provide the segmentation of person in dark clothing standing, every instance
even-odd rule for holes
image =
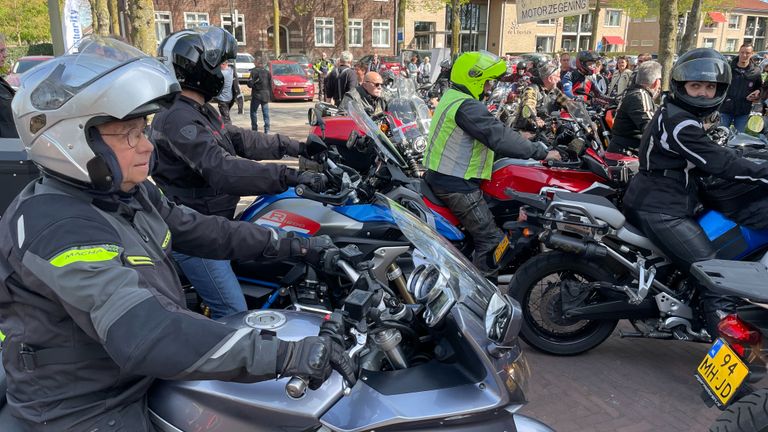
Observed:
[[[8,407],[21,430],[47,432],[115,431],[148,432],[158,430],[150,419],[147,394],[155,379],[184,380],[221,380],[248,383],[295,375],[308,377],[316,389],[337,368],[350,363],[341,346],[329,338],[313,337],[288,342],[256,331],[244,331],[187,310],[184,295],[170,255],[173,248],[214,258],[263,259],[300,258],[315,266],[323,262],[322,256],[301,253],[303,239],[283,236],[260,226],[202,214],[170,202],[147,178],[151,170],[153,146],[144,134],[148,115],[171,103],[181,88],[175,78],[160,62],[117,40],[102,39],[77,53],[56,57],[24,77],[13,108],[16,125],[32,160],[41,166],[44,175],[24,188],[0,220],[0,328],[5,335],[2,359],[7,378]],[[67,99],[49,100],[43,110],[38,107],[36,93],[67,94]],[[49,120],[45,124],[32,120],[43,115]],[[120,83],[137,86],[133,92]]]
[[[218,27],[208,27],[199,31],[184,30],[168,36],[159,46],[160,53],[180,81],[182,92],[172,106],[157,113],[152,121],[151,138],[157,147],[158,167],[152,177],[169,199],[205,214],[222,216],[232,220],[241,195],[279,194],[291,186],[306,184],[313,190],[324,191],[326,179],[322,173],[298,172],[280,164],[258,164],[257,159],[281,159],[284,155],[295,156],[305,154],[304,144],[283,135],[269,135],[228,125],[223,125],[208,101],[220,91],[223,81],[219,67],[220,63],[234,56],[235,39],[232,35]],[[214,318],[245,310],[246,306],[241,288],[228,260],[212,260],[178,253],[173,254],[184,272],[210,307]]]
[[[376,72],[378,73],[381,67],[381,64],[378,53],[374,53],[372,58],[370,62],[367,66],[367,72]]]
[[[11,108],[11,102],[14,96],[15,92],[11,86],[5,80],[1,75],[0,77],[0,138],[17,138],[18,136],[14,123]],[[4,35],[0,33],[0,68],[5,62],[7,49]]]
[[[731,69],[723,56],[712,49],[698,48],[687,52],[680,57],[671,71],[670,92],[643,133],[640,150],[640,171],[633,177],[624,197],[625,213],[629,221],[644,232],[684,274],[688,274],[691,265],[696,262],[715,258],[715,249],[694,217],[694,211],[698,203],[696,175],[701,173],[727,179],[768,185],[768,164],[757,164],[714,142],[706,134],[702,120],[714,112],[726,97],[731,78]],[[723,313],[732,309],[732,302],[701,287],[699,293],[709,335],[715,338],[718,323]]]
[[[269,105],[272,95],[272,78],[270,72],[265,68],[263,58],[257,57],[254,63],[254,67],[251,71],[251,76],[248,82],[248,86],[252,89],[251,96],[250,111],[251,129],[258,132],[258,127],[257,112],[259,107],[261,107],[264,124],[264,133],[269,133],[270,127]]]
[[[423,163],[427,169],[425,180],[440,199],[444,201],[472,236],[475,248],[473,262],[485,275],[491,276],[498,270],[490,258],[491,253],[503,238],[503,234],[497,226],[480,189],[480,181],[490,179],[495,154],[505,157],[544,159],[560,159],[559,152],[549,152],[546,144],[529,141],[511,128],[507,128],[491,114],[481,101],[489,81],[497,79],[506,73],[506,62],[488,51],[463,53],[453,64],[450,76],[452,88],[446,91],[436,108],[430,127]]]
[[[751,43],[745,43],[740,47],[738,57],[732,61],[731,66],[732,81],[725,99],[720,108],[721,125],[728,127],[732,125],[739,132],[744,132],[752,104],[759,100],[762,81],[760,68],[750,61],[753,54],[753,47]]]
[[[615,153],[636,154],[639,149],[643,132],[655,113],[657,107],[653,101],[661,88],[661,80],[662,68],[660,64],[654,61],[648,61],[638,66],[634,74],[636,83],[628,89],[617,110],[613,128],[611,141],[607,151]]]
[[[348,51],[343,51],[338,62],[338,66],[327,76],[325,85],[327,97],[332,98],[334,105],[339,106],[345,94],[356,87],[358,83],[357,75],[355,69],[351,67],[353,59],[352,53]]]

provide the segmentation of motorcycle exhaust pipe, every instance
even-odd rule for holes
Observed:
[[[385,354],[387,358],[395,369],[404,369],[408,368],[408,363],[399,344],[402,340],[402,336],[398,330],[394,329],[386,329],[373,335],[373,340],[382,350]]]
[[[553,248],[559,249],[563,251],[591,258],[599,258],[607,256],[608,252],[606,247],[590,242],[586,242],[582,240],[561,234],[551,231],[549,231],[547,235],[543,238],[544,243]]]

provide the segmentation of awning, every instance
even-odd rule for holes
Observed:
[[[622,37],[618,36],[604,36],[603,39],[607,45],[624,45],[625,43],[624,39]]]
[[[719,12],[708,12],[708,15],[713,22],[722,23],[728,22],[727,21],[723,13]]]

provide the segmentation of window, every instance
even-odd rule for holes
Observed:
[[[537,21],[537,25],[543,25],[552,26],[556,25],[556,19],[550,19],[546,20],[543,20]]]
[[[173,32],[172,26],[171,13],[169,12],[155,12],[155,29],[157,42],[158,44],[167,36]]]
[[[430,22],[416,21],[414,24],[414,38],[413,42],[415,49],[422,50],[430,50],[434,45],[434,38],[436,23],[434,22]]]
[[[487,4],[480,4],[468,3],[460,6],[459,16],[460,20],[460,29],[461,33],[459,39],[460,46],[458,52],[475,51],[486,49],[486,40],[488,9]],[[453,20],[452,9],[449,5],[445,10],[445,28],[450,30]],[[445,48],[451,48],[452,40],[449,30],[445,35]]]
[[[315,46],[333,47],[335,38],[334,29],[334,18],[315,18],[314,22],[315,28]]]
[[[726,42],[724,51],[727,52],[736,52],[737,50],[737,45],[740,41],[737,39],[727,39]]]
[[[542,52],[554,52],[554,48],[555,40],[554,36],[536,36],[536,50]]]
[[[632,21],[634,23],[641,23],[643,20],[643,18],[633,18]]]
[[[703,40],[703,47],[706,48],[710,48],[714,49],[715,48],[716,40],[715,38],[706,38],[704,39]]]
[[[654,44],[654,40],[642,40],[641,45],[642,46],[653,46]]]
[[[184,14],[184,22],[185,28],[192,28],[200,26],[206,26],[210,24],[208,17],[208,13],[186,12]]]
[[[655,22],[657,21],[657,17],[653,16],[655,17],[648,17],[644,18],[644,22]]]
[[[372,47],[390,47],[390,20],[372,20]]]
[[[356,47],[361,47],[363,44],[363,19],[349,19],[349,27],[348,42],[349,46]]]
[[[235,28],[233,32],[232,25],[232,20],[230,14],[221,14],[222,27],[231,33],[235,36],[238,45],[246,45],[245,35],[244,14],[235,14],[237,23]]]
[[[621,25],[621,18],[622,10],[607,10],[606,14],[606,18],[605,27],[617,27]]]
[[[630,45],[631,46],[639,46],[640,42],[639,40],[631,40]]]
[[[741,15],[729,15],[728,20],[728,29],[739,29],[740,27]]]

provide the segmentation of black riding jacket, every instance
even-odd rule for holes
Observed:
[[[734,116],[750,114],[752,102],[746,99],[748,95],[756,90],[760,90],[762,85],[761,71],[758,66],[751,63],[745,68],[738,67],[738,57],[731,62],[732,79],[728,89],[727,96],[720,107],[718,111]]]
[[[640,146],[641,140],[645,127],[651,120],[657,108],[654,102],[651,92],[643,86],[635,85],[626,92],[617,110],[612,130],[612,135],[610,151],[617,151],[628,150],[633,152],[637,152]]]
[[[11,86],[0,76],[0,138],[17,138],[18,136],[13,118],[11,107],[11,102],[15,94],[15,92]]]
[[[188,380],[213,379],[253,382],[276,376],[277,338],[264,339],[256,332],[245,333],[186,310],[182,289],[170,255],[171,249],[211,259],[252,259],[276,255],[272,232],[257,225],[202,214],[168,201],[154,184],[145,181],[129,193],[108,196],[92,194],[46,176],[26,186],[0,220],[0,328],[6,336],[2,358],[8,379],[8,400],[15,416],[25,419],[30,430],[50,432],[77,431],[121,431],[142,432],[151,430],[147,414],[147,391],[155,378]]]
[[[732,150],[719,146],[706,135],[701,119],[676,105],[667,97],[643,133],[640,149],[640,172],[632,179],[624,197],[624,203],[628,208],[647,212],[654,212],[680,217],[692,217],[698,201],[696,181],[692,178],[697,170],[720,178],[768,184],[768,164],[760,165],[740,157]]]
[[[285,155],[298,156],[300,143],[284,135],[270,135],[223,124],[217,111],[208,104],[201,105],[181,95],[171,107],[156,114],[151,126],[151,139],[157,148],[158,164],[152,175],[154,180],[167,196],[177,203],[186,205],[202,213],[232,218],[241,196],[280,193],[297,184],[298,172],[280,164],[260,164],[255,160],[268,159],[280,159]]]

